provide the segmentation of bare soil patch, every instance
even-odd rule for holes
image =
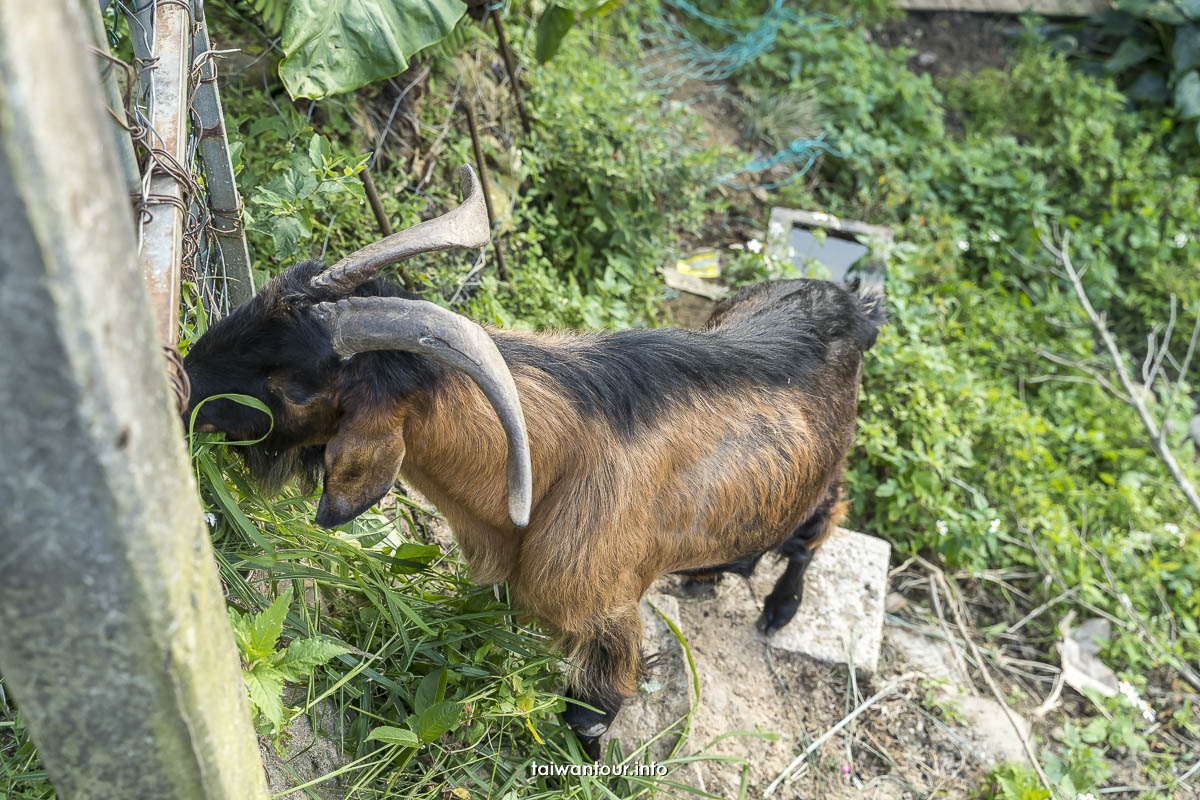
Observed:
[[[903,20],[883,26],[871,33],[876,42],[888,48],[905,47],[915,51],[908,61],[909,68],[916,72],[940,78],[966,73],[974,73],[986,68],[1005,69],[1014,49],[1014,34],[1022,29],[1019,19],[1011,15],[958,12],[909,12]]]

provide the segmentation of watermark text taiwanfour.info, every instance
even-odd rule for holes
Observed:
[[[546,776],[633,777],[665,777],[669,771],[666,765],[661,765],[656,762],[629,764],[607,764],[596,762],[589,764],[560,764],[531,762],[530,767],[532,777]]]

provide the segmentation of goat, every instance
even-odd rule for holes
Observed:
[[[326,527],[341,526],[379,501],[400,476],[423,493],[446,517],[477,582],[508,582],[514,603],[549,624],[574,663],[564,717],[591,755],[623,701],[634,693],[643,669],[638,601],[653,581],[664,574],[750,573],[764,553],[776,548],[789,563],[765,603],[758,627],[769,635],[792,619],[801,601],[805,567],[846,512],[839,485],[853,437],[863,352],[873,344],[883,317],[881,292],[861,289],[857,295],[826,281],[796,280],[755,283],[719,305],[703,330],[653,329],[591,334],[490,330],[374,278],[379,269],[419,252],[485,245],[490,232],[479,186],[471,168],[462,168],[462,206],[369,246],[331,267],[305,261],[274,277],[248,302],[217,322],[191,347],[184,362],[192,387],[191,413],[205,399],[225,392],[251,395],[270,407],[274,420],[227,399],[208,400],[195,412],[196,427],[262,442],[241,449],[252,475],[270,491],[296,474],[312,485],[324,478],[315,522]]]

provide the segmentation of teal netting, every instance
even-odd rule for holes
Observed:
[[[706,13],[687,0],[662,0],[659,22],[659,40],[647,50],[641,70],[643,82],[659,90],[670,90],[689,80],[722,81],[775,47],[780,26],[787,21],[813,30],[841,26],[843,22],[825,15],[800,15],[784,7],[784,0],[772,0],[755,28],[746,31],[745,25]],[[814,138],[796,138],[785,148],[771,155],[755,159],[731,169],[714,179],[714,183],[736,189],[774,189],[791,183],[806,174],[821,154],[840,155],[822,136]],[[730,38],[726,44],[715,49],[705,44],[684,25],[684,16]],[[749,176],[765,172],[782,164],[795,165],[791,174],[784,179],[768,182],[754,182]]]

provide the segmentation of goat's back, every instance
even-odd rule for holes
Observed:
[[[884,320],[882,301],[874,289],[859,296],[829,281],[809,279],[796,279],[758,282],[745,287],[717,305],[705,326],[706,330],[744,325],[752,330],[756,323],[768,325],[815,331],[823,341],[854,340],[861,352],[873,345],[879,327]]]

